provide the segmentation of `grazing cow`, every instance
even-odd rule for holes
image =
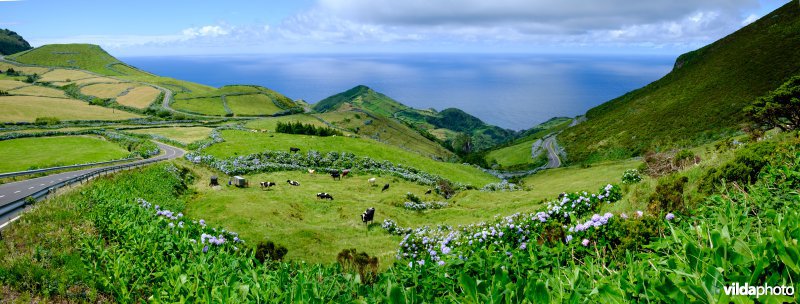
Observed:
[[[322,199],[326,199],[333,200],[333,196],[327,193],[317,193],[317,198]]]
[[[308,169],[308,173],[312,175],[315,174],[316,171],[312,169]]]
[[[361,218],[363,223],[368,224],[368,223],[373,221],[375,212],[375,207],[367,209],[363,214],[362,212]]]
[[[344,170],[343,170],[341,175],[342,177],[346,177],[350,172],[350,169],[346,169]]]
[[[371,186],[375,186],[376,178],[374,177],[369,179],[368,178],[368,182],[369,182]]]
[[[384,185],[382,189],[382,193],[383,192],[389,189],[390,185],[390,183],[389,185],[388,183]]]
[[[287,183],[293,186],[299,186],[300,184],[299,182],[291,180],[287,180]]]
[[[425,193],[425,195],[428,195],[432,193],[432,189],[428,189]]]
[[[295,147],[290,147],[290,152],[295,153],[300,151],[300,149]]]
[[[271,187],[276,185],[276,183],[274,182],[260,182],[260,187],[263,189],[269,189]]]
[[[341,180],[341,174],[338,172],[332,172],[330,173],[331,177],[335,180],[337,179]]]

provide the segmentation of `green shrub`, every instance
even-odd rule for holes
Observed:
[[[622,178],[622,183],[625,184],[634,184],[639,182],[643,179],[638,169],[629,169],[625,171],[624,172]]]
[[[282,245],[278,245],[271,241],[262,241],[257,244],[255,254],[255,258],[262,263],[265,263],[267,260],[272,261],[281,261],[288,251],[288,249]]]
[[[724,181],[744,185],[755,181],[760,171],[768,161],[768,157],[776,149],[777,145],[773,142],[758,142],[745,147],[735,152],[734,159],[717,168],[712,168],[702,177],[698,188],[703,192],[710,193],[714,187],[719,185]]]
[[[416,195],[410,192],[408,192],[405,197],[407,201],[413,202],[416,203],[420,203],[421,201],[421,199]]]
[[[293,134],[300,134],[320,136],[326,136],[343,135],[340,131],[327,127],[318,127],[312,124],[306,124],[298,122],[290,123],[278,122],[276,128],[276,132],[282,133]]]
[[[684,203],[684,189],[688,180],[688,178],[684,176],[669,176],[659,180],[654,193],[650,196],[648,208],[653,214],[659,214],[669,212],[677,212],[684,211],[686,207]]]
[[[34,124],[39,125],[56,125],[60,124],[60,119],[55,117],[37,117],[34,122]]]
[[[0,90],[0,96],[9,96],[10,94],[10,93],[6,91]]]

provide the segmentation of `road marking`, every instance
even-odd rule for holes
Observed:
[[[34,189],[34,187],[30,187],[27,189]]]
[[[21,192],[19,190],[14,192],[15,194]]]
[[[22,216],[18,216],[16,217],[1,225],[0,224],[0,229],[1,229],[13,222],[20,218]]]
[[[46,185],[42,183],[41,185],[40,183],[40,186],[44,186]]]
[[[0,195],[0,198],[5,197],[5,195]]]

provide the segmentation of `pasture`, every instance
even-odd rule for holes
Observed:
[[[143,109],[147,108],[151,104],[156,102],[156,98],[161,94],[161,91],[155,88],[148,86],[139,86],[130,90],[123,95],[116,98],[116,102],[122,105],[132,107],[132,108]]]
[[[213,129],[206,127],[168,127],[166,128],[153,128],[130,130],[128,132],[140,134],[150,134],[159,135],[182,143],[187,145],[193,142],[207,138]]]
[[[103,83],[98,83],[85,86],[80,89],[80,92],[85,95],[93,96],[101,98],[115,98],[125,91],[134,87],[135,85],[128,83],[113,83],[109,84]]]
[[[587,168],[577,166],[548,169],[523,179],[525,187],[548,196],[555,196],[564,191],[572,191],[585,190],[590,192],[597,191],[600,187],[610,183],[621,184],[621,178],[624,171],[628,169],[636,169],[642,161],[637,159],[628,159],[630,160],[612,161],[594,164]]]
[[[380,143],[372,140],[342,136],[321,137],[302,135],[294,135],[278,133],[256,133],[233,130],[226,130],[221,132],[225,141],[211,146],[204,151],[217,157],[228,157],[238,155],[244,155],[262,152],[266,150],[273,150],[288,151],[290,147],[298,147],[304,153],[310,150],[315,150],[323,153],[332,151],[352,153],[358,156],[367,156],[377,160],[387,160],[396,164],[401,164],[413,167],[429,173],[438,175],[456,182],[471,184],[477,187],[500,180],[474,167],[461,164],[441,162],[389,145]]]
[[[91,77],[93,78],[79,79],[80,80],[62,81],[52,82],[53,85],[62,86],[68,85],[73,83],[79,86],[87,85],[91,84],[100,83],[119,83],[123,81],[108,77]]]
[[[0,79],[0,90],[6,90],[6,91],[31,85],[29,84],[21,81],[5,79]]]
[[[176,99],[171,105],[172,108],[188,112],[206,115],[211,115],[222,116],[227,113],[219,97],[210,97],[208,98],[182,99]]]
[[[282,110],[281,108],[276,105],[269,96],[261,94],[254,94],[250,95],[238,95],[226,96],[226,101],[229,107],[236,116],[246,116],[269,115],[276,113]]]
[[[17,71],[21,72],[25,74],[36,74],[41,75],[51,70],[50,68],[40,67],[27,67],[11,64],[4,62],[0,62],[0,70],[5,71],[9,69],[13,69]]]
[[[495,162],[503,167],[510,167],[515,165],[528,164],[533,164],[535,161],[531,154],[531,149],[532,145],[535,140],[531,140],[499,149],[493,150],[486,155],[487,162]],[[542,153],[547,151],[545,149],[541,149]]]
[[[61,136],[57,137],[47,137],[23,138],[0,141],[0,153],[5,161],[0,162],[0,172],[10,172],[26,170],[34,167],[43,168],[64,165],[80,164],[118,159],[125,157],[130,153],[118,145],[107,141],[101,137],[93,136]],[[65,154],[64,151],[71,151]]]
[[[520,211],[534,211],[539,205],[530,194],[522,191],[512,192],[482,193],[474,190],[462,193],[450,200],[450,206],[442,209],[421,211],[408,210],[402,207],[407,192],[412,192],[426,201],[444,201],[442,197],[435,194],[425,195],[426,187],[389,177],[377,177],[376,186],[371,186],[367,180],[373,175],[352,175],[336,181],[325,173],[310,174],[306,172],[281,172],[246,176],[250,183],[250,188],[238,188],[227,185],[227,178],[220,175],[220,187],[213,189],[207,185],[211,173],[204,168],[195,167],[195,171],[199,176],[195,185],[197,193],[186,208],[187,215],[221,225],[230,230],[239,232],[242,237],[252,242],[263,240],[272,240],[284,245],[290,250],[286,258],[311,262],[335,262],[335,253],[347,248],[357,248],[379,257],[383,266],[389,266],[395,255],[400,237],[386,234],[380,226],[384,219],[391,218],[403,226],[412,227],[443,224],[468,224],[483,221],[496,215],[505,215]],[[370,207],[376,208],[374,223],[368,228],[361,222],[360,214]],[[261,181],[270,181],[278,183],[268,190],[262,190],[257,183]],[[331,201],[316,198],[318,192],[328,192],[335,198]],[[300,186],[291,186],[285,182],[290,179],[298,181]],[[391,183],[389,190],[381,193],[381,185]]]
[[[96,77],[96,76],[87,72],[79,70],[61,69],[55,69],[51,71],[43,74],[40,81],[49,82],[57,82],[61,81],[66,82]]]
[[[7,122],[32,122],[38,117],[56,117],[63,121],[68,120],[123,120],[142,117],[135,114],[119,110],[91,105],[82,101],[73,99],[29,96],[0,96],[0,108],[4,109],[0,113],[0,121]]]
[[[64,91],[48,87],[39,86],[31,85],[8,91],[10,94],[15,95],[38,96],[46,97],[63,98],[67,98],[66,94]]]

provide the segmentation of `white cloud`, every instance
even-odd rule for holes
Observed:
[[[219,26],[206,25],[208,26],[187,28],[182,31],[183,35],[189,38],[200,37],[215,37],[227,35],[231,32]]]

